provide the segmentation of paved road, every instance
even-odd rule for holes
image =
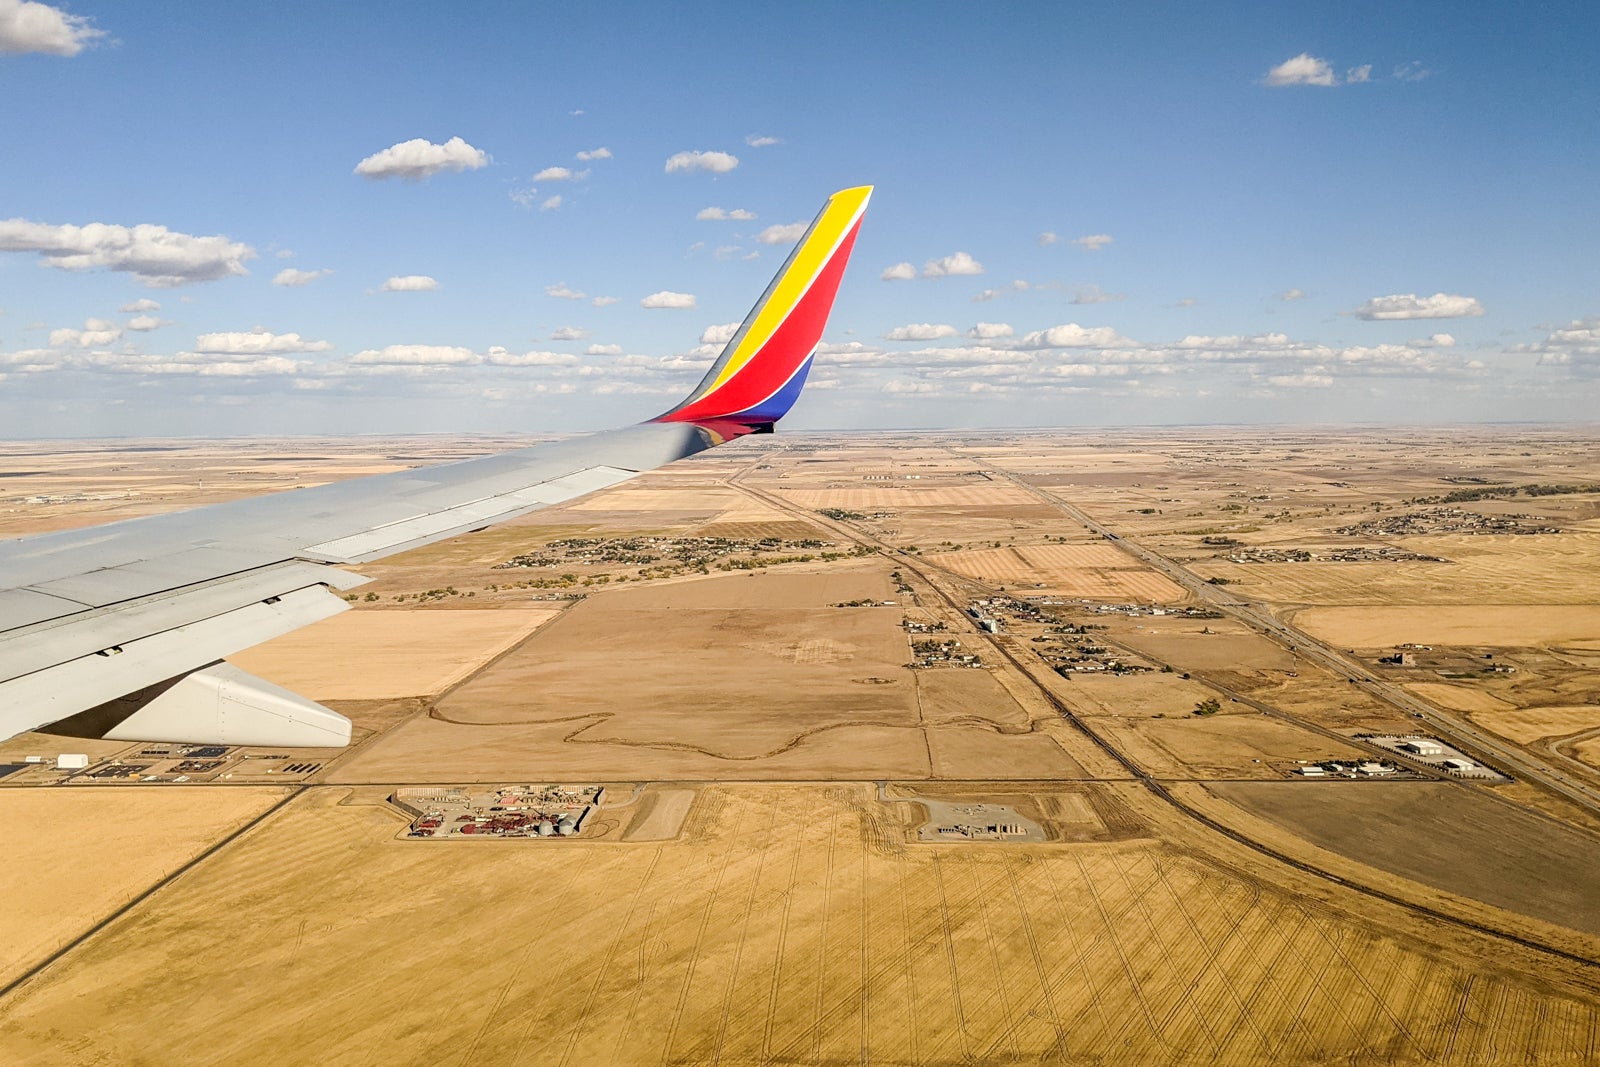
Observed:
[[[1453,716],[1372,672],[1365,666],[1292,625],[1275,617],[1265,606],[1250,602],[1202,579],[1173,560],[1148,547],[1122,537],[1067,500],[1031,484],[1011,472],[994,466],[986,456],[966,456],[982,461],[987,469],[1066,515],[1149,566],[1167,576],[1204,603],[1277,640],[1295,654],[1349,678],[1354,686],[1422,721],[1437,736],[1508,773],[1560,795],[1596,817],[1600,817],[1600,792],[1587,782],[1545,762],[1462,719]]]
[[[1276,862],[1443,923],[1467,929],[1591,967],[1600,965],[1600,961],[1462,916],[1338,875],[1255,839],[1222,822],[1177,796],[1168,786],[1190,779],[1166,779],[1153,776],[1077,715],[1075,711],[1035,674],[1030,657],[1010,647],[1014,643],[976,629],[972,635],[988,644],[1023,675],[1064,720],[1078,728],[1092,743],[1163,801],[1206,828]],[[917,575],[957,615],[962,615],[962,598],[945,585],[981,589],[982,584],[952,573],[906,552],[859,527],[801,509],[781,497],[744,483],[756,465],[752,464],[729,478],[728,484],[772,506],[822,526],[850,540],[873,545],[900,566]],[[1019,485],[1055,504],[1092,529],[1099,525],[1076,508],[1019,481]],[[1150,554],[1206,589],[1196,592],[1223,611],[1227,608],[1209,595],[1219,591],[1155,553]],[[1229,607],[1246,606],[1236,598],[1226,597]],[[879,783],[880,798],[884,799],[883,784]]]

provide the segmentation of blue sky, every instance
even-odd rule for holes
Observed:
[[[786,254],[784,226],[808,219],[836,187],[878,186],[808,391],[790,423],[807,427],[1593,420],[1600,395],[1600,76],[1593,54],[1600,11],[1592,4],[1500,5],[814,4],[755,14],[748,4],[187,5],[77,0],[66,6],[0,1],[0,437],[601,428],[654,415],[690,388]],[[384,289],[392,278],[432,279],[432,288]],[[708,207],[753,218],[699,219]]]

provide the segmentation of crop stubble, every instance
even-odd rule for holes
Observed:
[[[77,1062],[96,1057],[130,1063],[248,1058],[268,1032],[280,1062],[367,1063],[375,1055],[430,1062],[657,1063],[1024,1062],[1115,1054],[1125,1062],[1274,1064],[1338,1059],[1348,1062],[1580,1063],[1594,1054],[1600,1016],[1594,1005],[1435,945],[1428,948],[1149,839],[1101,846],[904,845],[865,787],[727,786],[705,788],[682,841],[633,845],[561,844],[480,848],[395,841],[393,818],[374,806],[341,806],[337,789],[312,793],[78,951],[73,967],[48,973],[5,1009],[0,1034],[15,1064]]]

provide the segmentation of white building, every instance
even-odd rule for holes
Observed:
[[[1419,756],[1435,757],[1445,755],[1445,747],[1439,742],[1424,738],[1412,738],[1399,745],[1400,750]]]

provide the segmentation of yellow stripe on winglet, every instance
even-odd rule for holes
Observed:
[[[830,259],[833,252],[864,210],[873,190],[873,186],[862,186],[839,191],[832,195],[814,223],[804,245],[798,250],[788,268],[759,312],[739,345],[710,387],[699,392],[698,397],[709,395],[728,381],[758,353],[793,310]]]

